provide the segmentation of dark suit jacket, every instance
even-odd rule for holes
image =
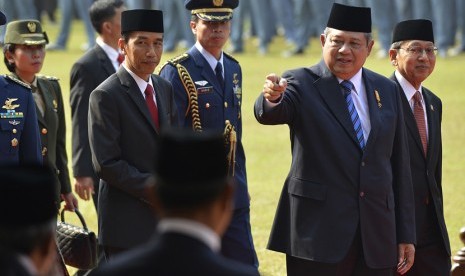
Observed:
[[[70,75],[70,99],[72,122],[72,163],[74,176],[89,176],[96,177],[92,164],[91,154],[88,137],[88,114],[89,98],[92,91],[100,84],[112,74],[116,72],[109,58],[99,45],[95,45],[92,49],[86,52],[72,67]]]
[[[102,276],[107,275],[122,276],[137,275],[141,276],[148,275],[171,276],[197,275],[208,276],[237,276],[258,275],[255,268],[232,260],[227,259],[218,254],[214,253],[209,247],[202,242],[192,237],[172,232],[168,232],[161,235],[155,239],[145,247],[142,247],[118,257],[106,266],[101,267],[97,271],[93,271],[92,276]]]
[[[354,239],[358,228],[360,232],[365,259],[368,266],[374,268],[394,267],[397,262],[397,243],[415,243],[415,228],[412,184],[410,175],[408,150],[400,98],[395,83],[367,69],[363,69],[362,78],[366,89],[371,125],[371,129],[364,152],[359,146],[342,92],[336,77],[332,74],[323,62],[313,67],[297,69],[283,73],[289,84],[280,104],[269,110],[264,108],[264,98],[260,95],[255,104],[255,117],[261,124],[289,124],[292,153],[292,165],[282,191],[268,245],[269,249],[285,253],[293,256],[326,263],[336,263],[342,261]],[[379,94],[379,107],[375,94]]]
[[[242,91],[242,73],[241,68],[238,62],[228,55],[223,55],[225,87],[223,91],[214,72],[206,60],[194,45],[187,53],[189,56],[180,62],[188,71],[195,85],[198,95],[198,101],[201,124],[203,129],[211,129],[223,131],[225,127],[225,121],[228,120],[235,128],[237,135],[235,173],[236,186],[235,197],[235,209],[248,208],[250,204],[248,194],[246,171],[246,160],[242,142],[242,117],[241,113]],[[171,64],[167,63],[160,72],[160,76],[168,80],[173,86],[180,119],[182,125],[188,128],[192,128],[192,115],[189,109],[190,105],[190,101],[188,95],[175,67]]]
[[[121,248],[130,248],[147,241],[154,231],[157,221],[148,202],[145,183],[154,167],[154,152],[159,135],[152,120],[144,98],[136,83],[123,66],[118,71],[101,84],[91,93],[89,107],[89,138],[93,164],[100,179],[100,186],[98,206],[99,240],[103,245]],[[152,79],[156,93],[160,124],[161,129],[178,124],[177,111],[175,106],[172,85],[158,76],[152,75]]]
[[[14,253],[5,251],[6,250],[1,249],[0,252],[0,275],[5,276],[34,276],[28,272],[26,269],[20,262],[17,257]]]
[[[25,86],[25,84],[20,85],[17,81],[8,77],[0,76],[0,164],[12,164],[33,163],[42,164],[42,157],[40,149],[40,140],[34,101],[30,88]],[[11,101],[12,110],[7,108],[7,103]]]
[[[426,108],[428,127],[428,149],[426,159],[423,153],[423,149],[417,125],[411,108],[407,98],[399,84],[403,105],[410,155],[410,162],[415,201],[417,246],[420,247],[436,242],[443,243],[446,252],[450,255],[451,253],[449,240],[444,217],[442,189],[442,140],[441,135],[442,103],[440,99],[427,88],[423,87],[422,92]],[[390,78],[398,83],[394,75]]]
[[[42,116],[36,104],[36,109],[42,146],[42,153],[44,164],[46,164],[56,171],[58,184],[56,191],[58,197],[57,202],[60,202],[59,195],[70,193],[71,191],[66,148],[66,125],[62,94],[60,86],[57,79],[48,77],[37,76],[37,85],[42,94],[44,103],[44,116]]]

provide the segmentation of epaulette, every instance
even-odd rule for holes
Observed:
[[[41,75],[37,75],[38,78],[49,80],[54,81],[59,81],[59,78],[52,76]]]
[[[13,75],[7,74],[8,75],[4,75],[5,79],[12,81],[16,83],[29,89],[31,89],[30,85],[14,77]]]
[[[234,61],[234,62],[239,63],[239,61],[234,58],[231,54],[224,52],[223,53],[223,54]]]
[[[171,66],[177,67],[175,66],[185,60],[187,60],[190,56],[186,53],[184,53],[180,55],[168,60],[160,66],[158,68],[160,69],[156,70],[156,74],[159,74],[164,67],[168,64],[173,65]]]

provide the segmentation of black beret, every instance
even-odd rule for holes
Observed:
[[[186,0],[185,5],[186,9],[191,10],[191,14],[196,15],[201,19],[205,21],[227,21],[232,19],[233,10],[238,6],[239,2],[238,0]]]
[[[138,9],[133,10],[126,10],[122,12],[121,19],[121,34],[134,31],[144,31],[149,32],[164,33],[163,19],[163,15],[162,11],[158,10]]]
[[[155,160],[154,174],[160,189],[166,192],[170,197],[185,198],[189,201],[189,198],[201,197],[205,194],[216,194],[223,189],[227,182],[228,176],[228,166],[226,150],[224,143],[224,138],[222,133],[209,131],[197,132],[191,130],[177,129],[162,133],[159,140]]]
[[[371,33],[371,28],[372,24],[371,19],[371,9],[367,7],[361,7],[349,6],[337,3],[334,3],[327,23],[327,27],[328,27],[344,31],[356,32]]]
[[[47,167],[39,165],[2,165],[0,168],[0,178],[1,182],[0,189],[0,227],[25,227],[37,225],[42,225],[56,219],[57,211],[55,188],[56,185],[54,172]]]
[[[6,22],[6,17],[3,12],[0,11],[0,25],[4,25]]]
[[[415,19],[413,20],[408,20],[400,22],[395,26],[393,33],[392,39],[392,43],[400,41],[413,40],[417,40],[430,41],[434,43],[433,25],[431,21],[426,19]]]

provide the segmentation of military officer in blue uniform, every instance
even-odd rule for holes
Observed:
[[[43,163],[53,168],[56,173],[56,200],[58,208],[62,199],[66,202],[65,207],[68,210],[74,210],[77,206],[77,200],[71,191],[70,180],[68,170],[66,147],[66,129],[63,99],[60,85],[57,78],[45,76],[37,75],[41,70],[45,57],[45,46],[48,42],[47,34],[42,30],[40,22],[36,20],[19,20],[10,22],[6,25],[4,53],[5,58],[4,61],[6,66],[10,72],[9,76],[13,79],[29,84],[32,89],[32,93],[35,103],[37,120],[40,132],[41,152]]]
[[[229,37],[233,9],[238,6],[238,0],[186,0],[185,7],[192,12],[190,26],[196,38],[196,44],[185,53],[168,61],[160,70],[160,75],[172,83],[175,93],[175,97],[182,125],[195,131],[201,131],[205,129],[224,130],[225,136],[225,143],[228,153],[229,165],[229,173],[234,176],[236,184],[234,214],[230,225],[222,239],[222,255],[259,268],[251,234],[250,219],[250,205],[247,185],[245,152],[241,141],[242,133],[241,109],[242,97],[242,74],[240,65],[234,58],[223,52],[223,47]],[[192,161],[196,162],[194,156]]]
[[[0,76],[0,165],[9,164],[32,163],[42,164],[42,158],[40,148],[40,140],[34,101],[32,96],[30,87],[23,82],[19,81],[7,76]],[[5,15],[0,11],[0,25],[4,25],[6,21]]]

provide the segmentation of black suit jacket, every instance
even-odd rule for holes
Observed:
[[[409,102],[398,81],[393,74],[390,78],[399,84],[402,99],[409,147],[412,179],[414,190],[415,202],[417,246],[421,247],[438,241],[443,244],[446,252],[451,255],[450,244],[444,217],[442,187],[442,140],[441,135],[442,103],[439,97],[423,86],[422,93],[425,103],[428,127],[428,147],[426,159],[423,153],[423,149],[417,125],[411,108]]]
[[[143,275],[176,276],[194,275],[211,276],[237,276],[258,275],[255,268],[223,257],[215,253],[206,245],[202,242],[192,237],[172,232],[168,232],[157,237],[149,244],[145,247],[139,248],[131,252],[119,256],[106,266],[101,267],[97,271],[93,271],[92,276],[109,275],[118,276]]]
[[[124,67],[120,67],[118,71],[101,84],[91,93],[89,107],[89,138],[92,155],[92,161],[100,180],[98,207],[99,240],[103,245],[121,248],[130,248],[147,241],[154,231],[157,221],[148,202],[145,183],[154,167],[156,141],[159,135],[152,120],[144,98],[136,83]],[[178,124],[177,112],[174,101],[174,96],[171,84],[158,76],[152,75],[152,79],[155,90],[161,129]]]
[[[72,120],[72,160],[73,174],[75,177],[80,176],[90,176],[96,178],[92,165],[91,154],[88,137],[88,114],[89,98],[92,91],[100,84],[112,74],[116,72],[112,63],[102,48],[96,44],[93,48],[85,53],[72,67],[70,75],[70,101]]]
[[[368,266],[374,268],[394,267],[397,262],[397,243],[415,243],[415,228],[413,198],[407,143],[400,98],[395,83],[380,75],[363,68],[362,77],[366,91],[371,124],[371,129],[364,152],[360,149],[340,86],[336,78],[322,62],[314,67],[298,69],[283,73],[289,84],[281,102],[271,109],[264,109],[264,97],[260,95],[255,104],[255,116],[261,124],[289,124],[292,153],[292,165],[282,191],[270,237],[268,248],[294,256],[319,262],[332,263],[340,262],[347,253],[356,233],[360,231],[365,259]],[[379,102],[375,97],[379,94]]]

